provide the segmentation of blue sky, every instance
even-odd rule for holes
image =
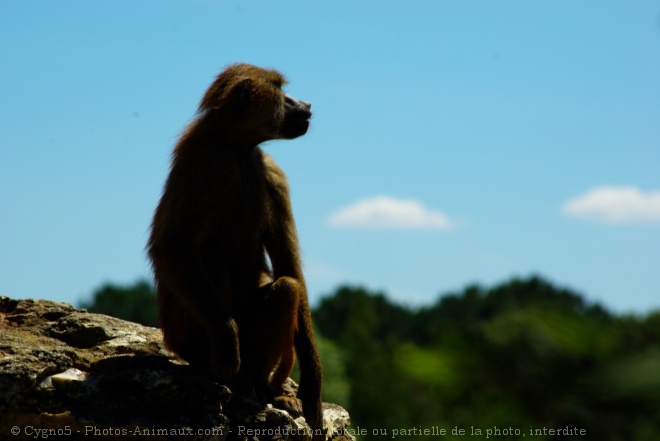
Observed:
[[[660,1],[503,1],[325,1],[245,2],[1,1],[0,6],[0,293],[18,298],[39,297],[75,303],[106,281],[128,284],[151,273],[144,251],[150,221],[168,171],[170,151],[214,76],[228,64],[240,61],[279,69],[289,77],[288,93],[313,103],[314,118],[308,135],[293,141],[275,141],[263,145],[288,174],[310,293],[314,300],[345,282],[382,290],[398,302],[420,305],[472,283],[488,285],[536,273],[619,312],[644,312],[660,306]]]

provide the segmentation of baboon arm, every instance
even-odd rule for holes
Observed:
[[[297,237],[294,221],[290,204],[288,200],[288,194],[282,194],[278,191],[272,201],[272,215],[267,230],[264,235],[263,242],[270,259],[272,266],[274,280],[286,276],[291,277],[304,284],[303,279],[302,266],[300,261]]]
[[[273,269],[274,280],[284,276],[295,278],[299,284],[300,293],[298,307],[296,314],[297,328],[294,337],[294,344],[300,367],[300,384],[298,394],[303,403],[303,412],[306,419],[313,428],[322,428],[321,394],[322,374],[321,363],[314,336],[314,332],[307,291],[303,277],[294,222],[287,194],[278,193],[279,198],[275,198],[273,218],[277,220],[264,239],[264,244],[269,255]]]

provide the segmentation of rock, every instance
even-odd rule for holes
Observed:
[[[0,295],[0,439],[27,439],[66,435],[69,440],[89,439],[100,440],[122,439],[157,440],[280,440],[305,441],[311,439],[311,432],[303,417],[294,418],[286,412],[258,402],[254,397],[238,395],[175,357],[164,348],[160,330],[103,315],[77,310],[68,304],[42,300],[15,300]],[[354,440],[347,427],[350,423],[348,412],[336,405],[324,403],[324,423],[328,440]],[[291,379],[286,386],[290,393],[295,394],[297,385]]]

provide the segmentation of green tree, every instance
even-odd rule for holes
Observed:
[[[400,380],[400,372],[395,360],[395,343],[408,338],[412,316],[408,309],[390,303],[381,293],[371,293],[363,288],[343,286],[339,288],[334,296],[324,299],[315,312],[315,320],[321,334],[336,341],[345,355],[346,377],[350,383],[348,406],[355,424],[367,429],[369,433],[365,439],[373,438],[373,430],[390,430],[395,427],[401,427],[409,420],[406,400],[404,398],[408,384]]]
[[[132,285],[123,286],[107,283],[102,286],[93,293],[89,301],[81,301],[79,306],[91,312],[104,314],[149,326],[157,326],[157,309],[156,298],[153,286],[148,282],[144,280],[140,280]]]
[[[660,439],[660,337],[660,312],[645,317],[614,315],[567,289],[557,287],[539,277],[515,279],[489,289],[470,285],[464,291],[443,296],[433,305],[414,311],[393,304],[381,293],[371,293],[361,288],[340,287],[334,295],[323,300],[315,312],[320,332],[335,342],[346,353],[346,375],[350,383],[349,411],[354,424],[369,429],[367,439],[374,438],[372,429],[398,429],[433,426],[475,428],[512,427],[528,433],[531,428],[577,428],[586,431],[587,437],[572,433],[561,439],[646,440]],[[535,439],[555,439],[541,436],[535,433]],[[448,434],[447,439],[463,439]]]
[[[346,355],[344,350],[336,343],[317,334],[317,343],[323,367],[323,401],[328,402],[335,403],[345,407],[349,405],[350,391],[350,383],[346,374]],[[296,368],[292,374],[298,373]]]
[[[362,287],[340,286],[333,295],[324,298],[313,312],[315,323],[322,335],[339,342],[345,333],[348,326],[357,326],[351,321],[369,321],[365,325],[371,326],[371,336],[382,342],[390,342],[407,340],[411,339],[416,318],[414,313],[409,309],[391,302],[380,292],[371,292]]]

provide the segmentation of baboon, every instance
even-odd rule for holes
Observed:
[[[162,197],[154,215],[148,247],[156,282],[160,322],[166,346],[191,364],[211,371],[218,380],[247,382],[257,393],[265,394],[277,406],[295,413],[302,413],[313,430],[322,428],[321,399],[322,370],[313,332],[312,319],[301,264],[286,175],[258,145],[266,140],[293,139],[305,134],[309,126],[311,104],[288,96],[281,90],[287,81],[279,72],[244,64],[236,64],[221,72],[202,98],[197,115],[187,128],[174,149],[171,168]],[[300,375],[297,398],[281,396],[281,387],[293,368],[294,348],[299,361]]]

